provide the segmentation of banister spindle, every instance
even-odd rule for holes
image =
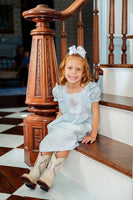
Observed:
[[[123,43],[122,44],[122,49],[121,47],[122,51],[121,60],[121,64],[127,64],[127,56],[126,52],[127,48],[126,41],[127,36],[126,38],[127,30],[127,0],[122,0],[122,35],[123,35],[122,39]]]
[[[108,64],[114,64],[114,52],[113,54],[114,49],[114,45],[113,41],[114,37],[113,35],[115,31],[115,2],[114,0],[110,0],[110,4],[109,15],[109,33],[110,35],[109,40],[110,38],[109,50],[110,52],[108,58]]]
[[[79,14],[79,20],[77,26],[78,24],[78,46],[84,46],[84,42],[83,31],[83,25],[84,25],[82,21],[82,12],[80,9]]]
[[[61,57],[62,61],[65,56],[67,52],[67,35],[65,31],[65,22],[63,19],[62,23],[62,27],[61,40]]]
[[[95,70],[93,79],[94,79],[96,83],[99,79],[99,71],[100,69],[98,65],[99,61],[99,18],[98,13],[99,11],[97,9],[97,0],[95,0],[95,10],[92,12],[94,13],[93,20],[93,60],[94,68]]]

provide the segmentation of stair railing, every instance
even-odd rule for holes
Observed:
[[[115,32],[115,0],[110,0],[109,11],[109,30],[110,38],[109,36],[110,41],[109,45],[109,49],[108,64],[113,65],[114,63],[114,53],[113,55],[114,47],[114,42],[113,44],[114,35],[113,35]],[[127,56],[126,52],[127,48],[126,42],[127,36],[126,38],[127,30],[127,0],[122,0],[122,21],[121,34],[123,35],[122,38],[122,44],[121,51],[122,49],[121,60],[121,64],[125,64],[126,66],[127,62]]]

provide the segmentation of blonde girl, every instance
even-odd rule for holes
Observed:
[[[29,174],[25,174],[21,176],[21,180],[29,187],[33,189],[36,187],[36,184],[40,185],[40,188],[46,191],[48,191],[52,185],[52,184],[57,173],[61,167],[64,163],[69,154],[69,152],[79,145],[79,141],[80,142],[87,144],[88,142],[93,143],[96,139],[99,126],[99,110],[100,90],[97,84],[90,81],[90,72],[88,63],[86,57],[86,52],[83,47],[73,45],[73,46],[69,48],[69,52],[65,57],[62,62],[59,69],[59,80],[53,90],[54,101],[58,101],[59,108],[59,112],[55,120],[47,126],[48,130],[48,135],[41,141],[39,149],[40,151],[35,165]]]

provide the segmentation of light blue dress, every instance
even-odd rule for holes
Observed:
[[[47,126],[48,130],[48,135],[41,141],[40,146],[40,152],[60,151],[71,150],[78,146],[80,141],[87,135],[91,132],[92,126],[92,117],[91,106],[93,102],[98,102],[100,99],[100,90],[98,84],[93,82],[89,82],[82,90],[81,92],[69,94],[67,92],[66,86],[64,85],[60,85],[56,84],[56,85],[53,89],[53,91],[54,101],[58,101],[59,107],[62,113],[60,117],[56,119]]]

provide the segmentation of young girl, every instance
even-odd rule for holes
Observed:
[[[80,144],[77,142],[81,141],[86,144],[87,142],[93,143],[96,139],[99,126],[99,110],[100,90],[96,83],[90,81],[90,75],[89,66],[87,61],[85,57],[86,53],[83,47],[79,46],[77,47],[73,46],[69,48],[69,53],[65,57],[60,66],[59,73],[59,79],[58,83],[53,89],[54,101],[58,101],[59,107],[59,112],[56,118],[53,122],[48,125],[48,135],[41,141],[40,146],[40,152],[33,168],[29,174],[25,174],[21,176],[21,180],[29,187],[33,189],[36,187],[36,183],[40,185],[43,190],[48,191],[52,184],[56,174],[64,163],[65,160],[69,154],[70,150],[74,149]]]

